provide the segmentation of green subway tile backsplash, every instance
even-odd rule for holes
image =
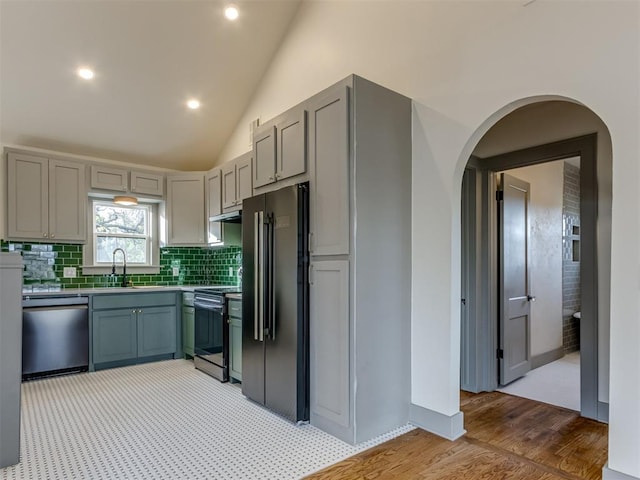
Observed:
[[[160,260],[160,274],[126,275],[134,285],[157,285],[161,286],[184,285],[239,285],[237,272],[242,263],[242,247],[209,248],[205,247],[166,247],[161,249]],[[21,251],[25,262],[23,281],[25,285],[45,289],[70,288],[90,288],[117,285],[121,282],[121,264],[116,265],[116,278],[109,275],[82,275],[82,245],[55,244],[32,242],[11,242],[0,240],[0,251]],[[78,276],[74,278],[63,278],[63,267],[76,267]],[[173,276],[173,267],[179,268],[179,276]]]

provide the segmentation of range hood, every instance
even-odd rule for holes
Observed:
[[[209,222],[220,222],[237,223],[241,223],[242,219],[241,210],[236,210],[238,211],[229,212],[209,217]]]

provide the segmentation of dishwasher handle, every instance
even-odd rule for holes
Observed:
[[[60,305],[56,306],[51,306],[29,307],[23,307],[24,312],[25,311],[31,312],[44,311],[70,310],[88,310],[88,305]]]
[[[80,297],[76,296],[68,297],[49,297],[33,298],[28,296],[23,299],[22,304],[23,308],[45,307],[49,308],[54,307],[67,306],[88,306],[88,297]]]

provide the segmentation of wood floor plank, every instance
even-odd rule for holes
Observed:
[[[599,480],[607,457],[607,425],[579,417],[578,412],[496,392],[476,394],[461,392],[461,408],[465,415],[466,436],[452,442],[419,429],[396,438],[307,477],[311,480],[383,480],[387,479],[438,480],[516,479],[521,480]]]

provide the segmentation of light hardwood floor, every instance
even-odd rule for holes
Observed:
[[[453,443],[419,429],[410,432],[307,477],[312,480],[391,479],[448,479],[455,480],[482,479],[492,480],[505,479],[531,480],[578,479],[599,479],[607,457],[607,425],[580,417],[574,411],[496,392],[477,394],[461,392],[461,408],[465,416],[466,435]]]

